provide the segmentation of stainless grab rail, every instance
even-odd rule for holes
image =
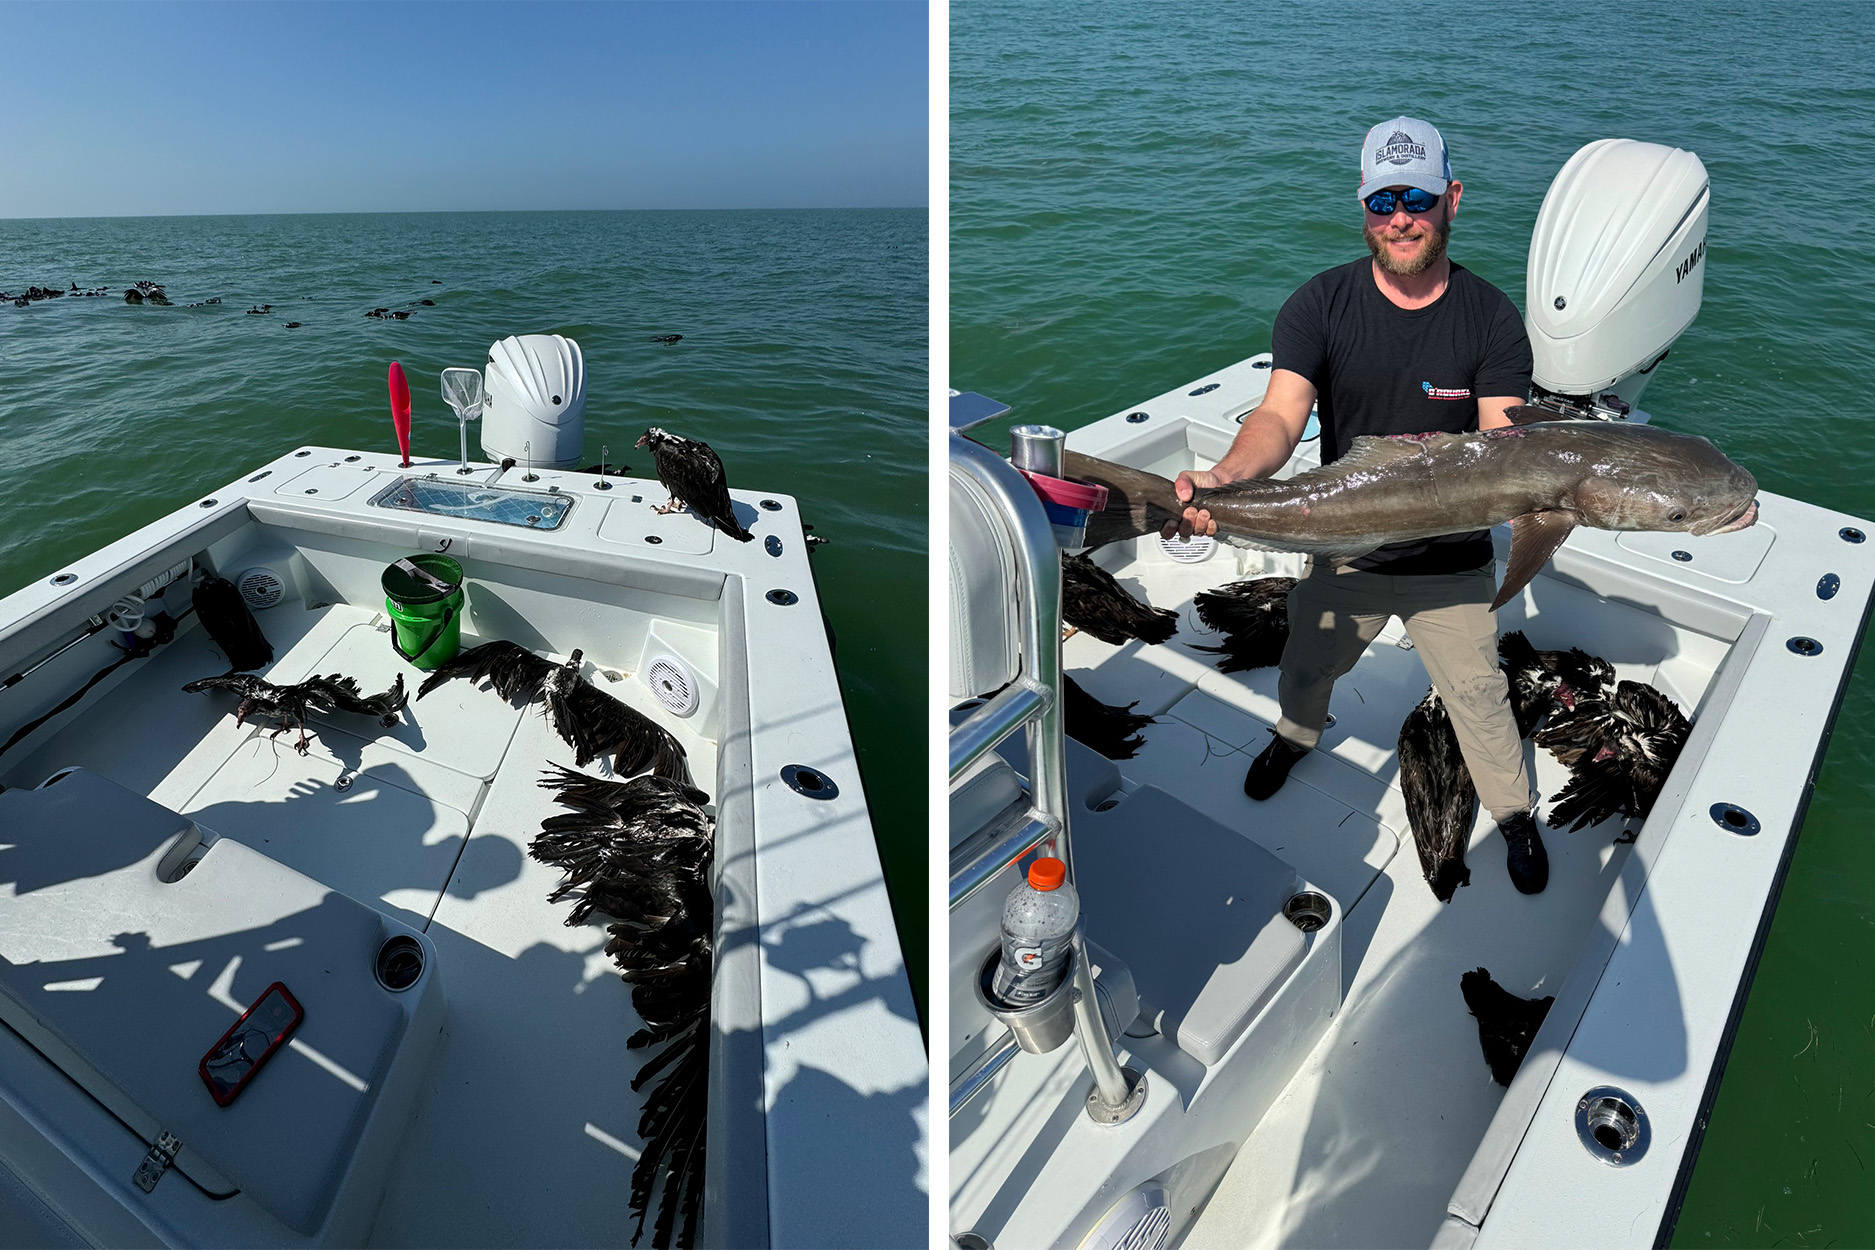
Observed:
[[[1034,823],[1053,828],[1054,854],[1066,863],[1069,882],[1076,880],[1069,828],[1060,682],[1061,588],[1060,550],[1042,503],[1019,473],[993,451],[954,432],[950,436],[950,461],[982,495],[1007,532],[1015,559],[1021,676],[950,732],[951,780],[1020,726],[1027,726],[1028,781]],[[1131,1078],[1120,1066],[1098,1006],[1086,950],[1077,937],[1075,1013],[1082,1051],[1097,1088],[1088,1105],[1089,1116],[1103,1123],[1120,1123],[1138,1110],[1143,1077]],[[1026,826],[1011,836],[991,839],[950,870],[950,906],[953,910],[1016,857],[1005,852],[1035,831]],[[1014,1037],[968,1071],[952,1086],[951,1115],[955,1115],[1013,1057]],[[1017,854],[1051,839],[1042,832]]]

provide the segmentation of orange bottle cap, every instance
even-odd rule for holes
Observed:
[[[1032,863],[1028,873],[1028,884],[1035,889],[1045,891],[1057,889],[1065,883],[1066,865],[1059,859],[1043,856]]]

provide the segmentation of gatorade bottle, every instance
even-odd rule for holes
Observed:
[[[1010,892],[1002,914],[1002,957],[991,981],[994,996],[1009,1007],[1029,1006],[1043,999],[1058,986],[1065,972],[1069,949],[1078,917],[1078,898],[1073,887],[1066,882],[1066,865],[1059,859],[1044,857],[1032,862],[1027,881]]]

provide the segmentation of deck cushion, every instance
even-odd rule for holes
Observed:
[[[1281,914],[1284,904],[1302,884],[1295,870],[1280,858],[1155,787],[1142,787],[1107,812],[1077,812],[1072,829],[1076,877],[1089,934],[1131,967],[1141,1000],[1141,1014],[1183,1050],[1208,1066],[1217,1063],[1299,964],[1306,949],[1306,937]]]

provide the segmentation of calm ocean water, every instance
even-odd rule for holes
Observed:
[[[1871,340],[1867,155],[1875,141],[1875,75],[1868,69],[1875,5],[1743,4],[1523,8],[1464,0],[1435,6],[953,5],[951,25],[951,384],[1014,404],[1014,417],[1073,428],[1269,346],[1269,324],[1284,298],[1312,273],[1362,254],[1354,191],[1358,144],[1368,125],[1405,111],[1440,124],[1466,190],[1451,253],[1522,304],[1528,235],[1549,180],[1576,148],[1596,137],[1630,137],[1690,148],[1706,163],[1713,188],[1704,308],[1643,398],[1659,425],[1709,436],[1770,490],[1869,518],[1875,514],[1875,430],[1857,371]],[[1875,842],[1875,663],[1866,652],[1846,694],[1675,1235],[1675,1245],[1871,1245],[1875,1233]]]
[[[511,333],[559,332],[581,343],[588,371],[586,450],[651,477],[650,459],[631,444],[652,423],[707,441],[724,459],[732,485],[790,492],[827,544],[814,557],[820,599],[837,636],[836,663],[905,949],[921,995],[926,944],[926,547],[927,215],[921,210],[860,211],[392,214],[0,221],[0,289],[112,286],[114,296],[0,307],[0,454],[16,476],[0,499],[0,594],[6,594],[300,443],[394,449],[385,379],[389,360],[400,360],[412,382],[414,450],[455,456],[457,423],[437,392],[442,367],[481,364],[489,344]],[[164,284],[175,307],[127,306],[121,289],[143,278]],[[404,322],[365,318],[372,307],[401,308],[429,298]],[[685,336],[669,347],[646,341],[653,333]],[[183,307],[216,296],[220,306]]]

